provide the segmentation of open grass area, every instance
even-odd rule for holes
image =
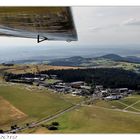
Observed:
[[[50,131],[46,128],[41,126],[25,131],[24,133],[140,133],[140,114],[137,113],[135,109],[131,108],[128,110],[123,110],[126,106],[122,104],[117,101],[112,101],[96,100],[94,104],[92,105],[87,105],[75,110],[66,113],[58,118],[51,121],[50,122],[45,124],[46,125],[50,124],[55,121],[60,123],[59,129],[54,131]],[[127,97],[127,98],[123,100],[128,100],[131,98],[135,98],[139,99],[139,96],[133,96]]]
[[[10,122],[18,120],[16,119],[22,120],[26,118],[28,116],[13,106],[12,104],[1,97],[0,98],[0,126],[5,125],[6,125]]]
[[[140,102],[138,103],[134,105],[133,106],[133,107],[140,110]]]
[[[66,112],[61,116],[45,124],[49,124],[53,121],[57,121],[60,125],[58,130],[54,131],[49,131],[47,128],[40,126],[33,128],[27,129],[21,133],[140,133],[140,112],[138,111],[140,108],[140,95],[131,95],[133,96],[126,97],[120,100],[107,101],[103,100],[97,100],[91,105],[84,105],[79,108],[69,112]],[[0,83],[0,124],[2,130],[7,124],[9,129],[11,123],[17,122],[16,124],[20,125],[22,122],[25,126],[25,122],[31,123],[30,122],[42,119],[52,115],[73,105],[74,104],[78,103],[84,99],[82,97],[63,94],[59,94],[45,88],[39,89],[39,87],[21,84],[12,83],[8,83],[2,82],[4,83]]]
[[[66,113],[62,116],[52,121],[56,121],[59,122],[60,125],[59,130],[53,131],[49,131],[46,129],[41,127],[41,126],[35,129],[35,128],[30,130],[30,133],[40,133],[41,131],[44,133],[139,133],[140,131],[140,115],[131,113],[118,111],[114,110],[107,110],[103,108],[99,108],[95,106],[86,106],[79,109]],[[51,123],[46,123],[48,124],[52,123],[50,122]]]
[[[13,73],[17,74],[26,73],[36,73],[40,71],[51,70],[51,69],[55,70],[62,69],[77,69],[78,67],[61,66],[50,66],[46,64],[36,64],[38,65],[32,64],[16,64],[13,66],[6,66],[0,65],[0,71]]]
[[[47,79],[46,78],[45,83],[52,84],[53,84],[60,81],[61,80],[55,79]]]
[[[119,100],[122,102],[128,105],[130,105],[138,101],[140,101],[140,95],[133,95],[135,96],[126,97],[126,98]]]
[[[0,88],[0,95],[3,99],[7,100],[10,104],[22,112],[26,115],[27,115],[27,118],[31,120],[39,120],[45,117],[45,118],[56,113],[61,110],[63,110],[71,106],[72,106],[73,100],[73,98],[77,98],[72,96],[71,96],[68,101],[66,99],[65,101],[65,96],[60,97],[62,96],[61,95],[45,89],[44,90],[40,90],[35,88],[33,90],[29,89],[26,87],[14,84],[15,85],[1,85]],[[3,113],[2,110],[3,110],[1,107],[0,114],[2,114]],[[10,117],[9,114],[7,111],[7,117],[11,118]],[[0,115],[0,120],[3,118],[3,117],[4,116]],[[80,101],[79,97],[77,101]],[[15,119],[18,119],[16,116]]]
[[[122,110],[126,108],[127,111],[140,112],[140,95],[134,95],[127,97],[123,98],[120,100],[115,100],[109,101],[99,100],[94,103],[94,105],[101,107],[103,107],[113,109],[120,109]]]

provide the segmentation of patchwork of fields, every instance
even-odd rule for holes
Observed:
[[[23,65],[25,64],[21,65],[16,65],[15,63],[15,65],[8,67],[10,66],[6,66],[0,65],[0,72],[7,72],[16,74],[31,73],[35,73],[39,71],[51,70],[51,69],[55,70],[64,69],[77,69],[78,67],[63,66],[50,66],[46,64],[42,64],[34,65],[36,64],[31,64]]]

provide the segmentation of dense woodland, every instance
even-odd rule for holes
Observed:
[[[66,82],[85,81],[86,83],[91,84],[102,85],[106,88],[123,88],[136,89],[136,90],[140,89],[140,74],[134,73],[134,72],[121,69],[113,68],[90,68],[88,69],[78,69],[60,70],[52,70],[39,72],[42,74],[55,75],[57,75],[57,77],[65,82]],[[11,79],[20,79],[25,76],[28,77],[35,77],[35,75],[30,73],[22,74],[16,74],[6,73],[5,78],[6,81],[11,81]],[[30,80],[29,82],[31,82]]]
[[[131,89],[140,89],[140,75],[137,74],[133,72],[124,70],[123,69],[109,68],[92,68],[94,69],[88,68],[90,69],[79,69],[73,70],[75,69],[65,70],[54,70],[44,71],[40,73],[47,74],[53,74],[57,75],[59,79],[61,79],[65,82],[83,81],[87,82],[89,84],[93,84],[93,83],[98,85],[102,85],[107,88],[126,88],[124,87]]]

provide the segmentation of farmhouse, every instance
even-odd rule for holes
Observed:
[[[80,86],[81,90],[82,89],[90,90],[92,88],[89,86]]]
[[[85,82],[81,81],[76,81],[78,82],[74,82],[70,83],[70,86],[73,88],[82,88],[80,87],[85,85]]]
[[[120,95],[113,95],[105,97],[105,100],[118,100],[122,98],[122,96]]]
[[[120,93],[127,92],[128,92],[128,88],[119,88],[118,90]]]

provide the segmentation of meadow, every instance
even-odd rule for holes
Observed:
[[[10,124],[10,120],[13,123],[17,121],[17,120],[21,118],[17,118],[15,114],[12,118],[10,114],[11,113],[16,113],[18,109],[19,111],[17,112],[23,112],[18,115],[23,114],[25,114],[22,116],[27,118],[25,119],[31,121],[36,121],[50,116],[71,106],[75,103],[82,101],[80,100],[82,99],[78,97],[76,100],[76,97],[71,96],[61,95],[57,93],[53,93],[52,91],[45,89],[40,90],[36,87],[32,87],[30,86],[17,84],[7,85],[2,84],[1,86],[0,84],[0,99],[4,101],[2,102],[1,100],[0,105],[1,105],[0,114],[0,124]],[[13,108],[12,112],[9,107],[10,105],[11,109],[13,107],[15,108],[15,112]],[[6,116],[5,119],[6,120],[3,120],[4,116]],[[8,106],[6,103],[4,102],[8,102]],[[21,121],[17,122],[20,123],[20,122]]]
[[[7,72],[16,74],[29,73],[36,73],[40,71],[51,70],[67,69],[76,69],[80,67],[61,66],[52,66],[45,64],[37,64],[39,65],[31,64],[19,64],[21,65],[16,64],[13,66],[6,66],[0,65],[0,72]]]
[[[40,126],[40,127],[32,129],[27,132],[32,133],[76,133],[139,133],[140,131],[140,125],[139,127],[140,122],[140,118],[138,114],[133,114],[128,112],[124,112],[113,110],[111,110],[93,106],[85,106],[81,108],[73,111],[71,112],[66,113],[62,116],[52,121],[56,121],[59,122],[60,126],[59,125],[59,130],[53,131],[49,131],[45,128]],[[50,122],[51,123],[46,123],[48,124],[52,123]]]
[[[134,112],[130,109],[125,111],[122,110],[127,106],[121,106],[123,105],[116,101],[108,101],[98,100],[93,103],[94,104],[88,105],[84,105],[80,108],[66,113],[60,117],[44,125],[48,125],[55,121],[55,122],[59,122],[60,126],[59,125],[58,130],[53,131],[49,131],[47,128],[39,126],[40,127],[34,128],[24,132],[25,133],[140,133],[140,112]],[[132,96],[131,97],[132,98],[136,98],[134,102],[129,104],[129,105],[133,104],[137,99],[137,102],[140,98],[140,96],[136,95]],[[128,97],[119,102],[129,102],[130,98],[130,97]],[[140,107],[138,103],[136,107]]]

